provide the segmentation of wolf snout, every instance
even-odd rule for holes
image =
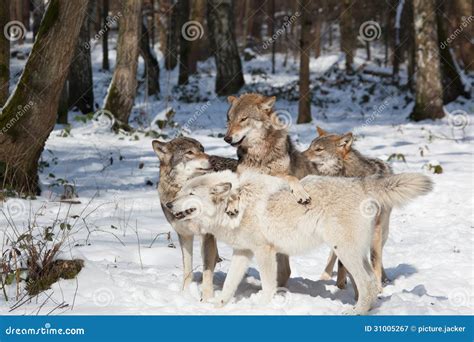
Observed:
[[[224,141],[229,144],[231,144],[233,140],[231,136],[227,135],[224,137]]]

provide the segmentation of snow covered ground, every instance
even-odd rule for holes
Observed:
[[[77,113],[70,112],[71,129],[57,126],[48,140],[42,158],[40,178],[43,192],[36,200],[8,199],[0,209],[15,222],[18,231],[26,230],[27,222],[35,217],[37,227],[47,227],[55,220],[70,223],[72,227],[61,257],[84,259],[86,265],[75,280],[59,280],[50,290],[14,309],[13,314],[188,314],[192,315],[263,314],[319,315],[340,313],[355,302],[352,288],[341,290],[336,287],[335,280],[319,281],[329,250],[324,247],[310,254],[291,258],[292,276],[287,290],[278,295],[270,305],[263,307],[258,303],[260,284],[258,271],[253,264],[232,302],[220,310],[200,301],[201,260],[199,238],[195,241],[194,281],[189,291],[181,292],[181,256],[176,235],[163,216],[155,187],[158,179],[159,163],[151,148],[152,130],[168,138],[176,135],[183,126],[190,135],[202,142],[208,153],[235,157],[235,150],[224,142],[226,99],[213,96],[214,65],[212,60],[200,64],[201,76],[193,78],[187,88],[172,89],[178,73],[161,70],[162,100],[145,99],[142,85],[134,112],[135,124],[144,130],[131,136],[111,134],[103,121],[76,122]],[[366,74],[345,79],[336,64],[342,64],[336,52],[311,61],[315,103],[312,107],[314,122],[306,125],[290,125],[291,136],[303,150],[315,136],[315,124],[334,132],[356,131],[357,135],[356,147],[365,154],[386,160],[393,155],[391,162],[396,172],[429,172],[429,164],[442,166],[442,174],[431,174],[436,186],[432,193],[393,213],[390,228],[390,236],[384,250],[384,264],[391,283],[386,286],[371,314],[392,315],[417,314],[473,314],[473,148],[473,101],[460,99],[446,107],[446,111],[453,114],[437,122],[413,123],[405,120],[413,104],[411,95],[400,91],[387,80]],[[296,123],[297,103],[292,97],[294,83],[297,79],[297,66],[290,57],[287,67],[280,66],[284,56],[277,56],[277,75],[270,75],[268,56],[244,63],[247,90],[281,93],[275,107]],[[112,74],[100,71],[100,46],[96,46],[93,52],[95,95],[100,106]],[[219,252],[224,261],[218,264],[214,280],[216,292],[221,290],[230,261],[231,249],[219,242]],[[175,109],[177,126],[162,130],[150,124],[158,113],[168,107]],[[59,202],[64,181],[75,186],[80,204],[67,205]],[[0,294],[0,314],[7,314],[14,303],[16,290],[14,285],[7,287],[9,303]],[[0,211],[0,242],[11,231]],[[177,101],[177,94],[199,96],[200,102]],[[24,61],[18,61],[12,68],[20,71]],[[370,69],[384,70],[373,62]],[[360,65],[365,62],[361,56],[355,60]]]

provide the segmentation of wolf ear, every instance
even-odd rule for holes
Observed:
[[[229,193],[232,188],[232,184],[229,182],[223,182],[225,183],[220,183],[216,185],[210,189],[210,193],[213,195],[224,195]]]
[[[153,139],[152,144],[153,149],[159,158],[161,160],[162,160],[166,152],[166,142],[163,142],[158,140],[154,140]]]
[[[353,143],[353,136],[351,132],[345,134],[340,138],[338,146],[339,147],[343,149],[347,152],[350,151],[352,143]]]
[[[322,127],[317,126],[316,128],[318,133],[320,137],[327,135],[328,135],[328,132],[321,128]]]
[[[229,104],[233,104],[237,99],[237,97],[233,96],[228,96],[227,99]]]
[[[271,110],[273,107],[276,101],[276,97],[274,96],[266,98],[265,98],[259,105],[262,110]]]

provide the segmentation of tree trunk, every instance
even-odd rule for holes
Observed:
[[[311,0],[302,0],[300,4],[301,20],[300,56],[299,91],[299,102],[297,123],[307,123],[312,121],[311,112],[310,74],[309,65],[310,59],[311,37],[311,28],[312,24],[311,17],[311,11],[309,8],[311,5]]]
[[[445,6],[449,13],[449,22],[452,26],[448,32],[448,36],[463,27],[464,28],[454,41],[450,44],[453,48],[458,60],[463,68],[467,71],[474,71],[474,46],[472,42],[472,34],[473,36],[472,25],[473,5],[472,0],[449,0],[449,6]]]
[[[272,37],[275,33],[275,0],[270,0],[269,5],[269,24],[268,22],[269,30],[269,36]],[[272,49],[271,54],[272,70],[272,74],[275,74],[275,68],[276,48],[276,42],[277,41],[272,38]]]
[[[231,0],[208,0],[208,6],[207,10],[209,30],[211,46],[215,57],[217,71],[215,92],[220,96],[235,94],[241,89],[244,84],[244,80],[242,72],[242,67],[235,38],[233,31],[232,12],[232,4]]]
[[[92,71],[91,52],[89,25],[88,15],[85,16],[76,44],[74,56],[69,70],[68,103],[69,108],[73,108],[77,107],[83,114],[86,114],[94,111],[93,75]],[[91,8],[91,3],[89,0],[89,11]]]
[[[8,98],[9,92],[10,61],[10,42],[5,34],[1,34],[0,37],[0,107],[4,105]],[[0,0],[0,27],[4,28],[10,20],[9,5],[9,0]]]
[[[33,33],[33,37],[35,38],[39,29],[45,10],[44,0],[32,0],[33,14],[33,28],[32,26]]]
[[[207,59],[209,56],[209,44],[206,38],[208,37],[207,32],[205,32],[206,1],[207,0],[193,0],[191,10],[191,20],[195,22],[196,31],[197,35],[195,37],[190,43],[190,50],[188,58],[188,68],[190,74],[197,74],[197,63],[198,61]]]
[[[354,50],[355,38],[353,33],[352,20],[352,0],[342,0],[342,5],[340,19],[340,34],[341,32],[340,43],[341,50],[345,55],[345,60],[346,72],[349,74],[353,73],[353,62]]]
[[[319,14],[319,8],[317,8],[317,12],[315,16],[314,29],[314,48],[315,58],[318,58],[321,54],[321,30],[322,18]]]
[[[38,161],[47,138],[55,125],[59,98],[68,73],[69,66],[74,52],[75,45],[87,7],[87,0],[70,1],[66,0],[51,0],[42,22],[32,49],[23,72],[13,94],[9,98],[0,115],[0,183],[2,188],[10,188],[22,193],[31,193],[38,192],[38,184],[37,171]]]
[[[68,80],[66,80],[62,89],[59,100],[57,114],[57,123],[60,124],[68,124],[68,112],[69,106],[68,102],[69,96],[69,89],[68,84],[69,84]]]
[[[104,109],[110,111],[117,121],[116,127],[124,126],[128,126],[128,120],[132,110],[136,94],[137,82],[137,71],[139,47],[139,40],[141,28],[141,0],[123,0],[122,15],[119,20],[119,33],[117,45],[117,52],[116,65],[110,86],[106,96]]]
[[[175,4],[170,10],[169,25],[167,29],[167,37],[165,50],[164,54],[165,58],[165,70],[172,70],[176,67],[178,60],[178,49],[181,30],[179,26],[180,21],[179,14],[178,4]]]
[[[406,9],[409,4],[405,4],[405,0],[399,0],[397,7],[396,13],[396,17],[394,29],[395,37],[394,41],[393,62],[392,77],[395,84],[399,84],[399,73],[400,65],[403,61],[403,44],[405,41],[402,36],[402,23],[404,24],[407,22],[402,18],[406,18]]]
[[[440,57],[443,93],[443,101],[445,104],[454,100],[459,96],[464,96],[469,97],[470,93],[466,92],[460,75],[455,64],[456,63],[452,54],[452,51],[449,44],[447,44],[447,39],[445,23],[443,19],[444,15],[444,4],[440,3],[436,10],[436,14],[438,29],[438,38],[440,49]]]
[[[191,32],[186,30],[186,24],[195,25],[189,22],[190,7],[189,6],[189,0],[178,0],[176,5],[179,13],[179,20],[180,18],[179,27],[181,28],[179,32],[180,33],[179,38],[180,45],[179,46],[179,68],[178,85],[183,85],[188,83],[189,75],[189,67],[188,67],[190,48],[190,42],[194,37]],[[193,27],[188,26],[188,30]]]
[[[413,0],[414,23],[415,33],[416,55],[416,65],[417,69],[416,76],[416,92],[415,105],[413,111],[410,116],[411,119],[417,121],[427,119],[435,119],[444,117],[442,96],[441,71],[440,67],[436,16],[435,11],[434,0]]]
[[[140,40],[140,53],[144,60],[146,72],[147,80],[147,90],[149,96],[154,95],[158,95],[160,91],[159,76],[160,71],[159,68],[159,64],[154,53],[150,47],[150,40],[149,33],[148,29],[144,23],[142,23],[142,34]]]
[[[109,0],[103,0],[102,7],[102,22],[105,29],[107,27],[102,36],[102,53],[103,51],[102,68],[104,70],[110,70],[108,51],[108,31],[109,29],[107,25],[107,21],[109,10]]]

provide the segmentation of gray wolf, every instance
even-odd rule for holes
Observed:
[[[306,207],[295,202],[286,182],[279,178],[249,171],[244,172],[239,176],[233,172],[224,171],[192,178],[178,193],[176,199],[166,205],[178,220],[198,223],[191,226],[201,229],[198,233],[209,233],[234,248],[234,252],[222,292],[215,300],[222,305],[230,300],[247,269],[249,261],[255,255],[262,281],[262,302],[271,300],[277,288],[277,261],[276,254],[296,255],[310,251],[323,243],[332,248],[353,277],[359,294],[356,306],[346,313],[363,314],[370,309],[377,297],[378,289],[376,278],[368,258],[374,228],[376,221],[377,209],[368,215],[362,208],[368,201],[378,208],[401,206],[416,197],[428,193],[432,187],[432,182],[426,175],[409,173],[383,177],[351,178],[308,176],[301,180],[301,184],[313,199]],[[237,191],[239,198],[239,213],[233,218],[226,214],[227,201],[232,191]]]
[[[217,171],[226,169],[235,170],[237,166],[237,160],[215,156],[210,156],[205,153],[203,147],[197,140],[185,137],[180,137],[167,142],[156,140],[152,141],[152,146],[160,161],[160,176],[158,184],[158,191],[162,209],[168,221],[178,234],[183,263],[183,290],[192,282],[193,233],[189,226],[191,223],[178,220],[165,205],[174,198],[185,182],[194,177],[212,171]],[[202,299],[207,300],[213,297],[213,273],[218,257],[217,247],[215,238],[210,234],[204,234],[202,240],[203,275],[202,288]]]
[[[302,154],[317,168],[319,175],[345,177],[365,177],[373,175],[389,176],[393,174],[391,167],[386,163],[379,159],[369,158],[363,155],[353,147],[353,136],[351,132],[341,135],[328,132],[317,126],[319,137],[313,140],[308,148]],[[388,280],[383,267],[382,258],[382,250],[388,238],[391,208],[385,206],[381,211],[377,219],[371,251],[371,257],[376,276],[379,282],[380,290],[382,287],[382,283]],[[336,254],[332,251],[328,259],[328,263],[321,277],[326,280],[330,279],[336,259]],[[338,288],[344,288],[346,284],[346,270],[340,262],[339,265],[337,283]]]
[[[239,162],[236,173],[241,173],[247,170],[252,170],[284,179],[289,183],[291,190],[299,203],[307,205],[312,199],[297,180],[307,175],[316,173],[316,168],[304,158],[300,152],[296,150],[288,135],[286,127],[279,119],[273,108],[276,98],[251,93],[242,95],[238,98],[233,96],[227,97],[230,107],[227,114],[227,130],[224,140],[233,146],[238,147]],[[278,254],[278,283],[280,287],[285,287],[291,273],[288,256]],[[236,212],[238,205],[235,201],[229,201],[228,211],[231,215]]]

